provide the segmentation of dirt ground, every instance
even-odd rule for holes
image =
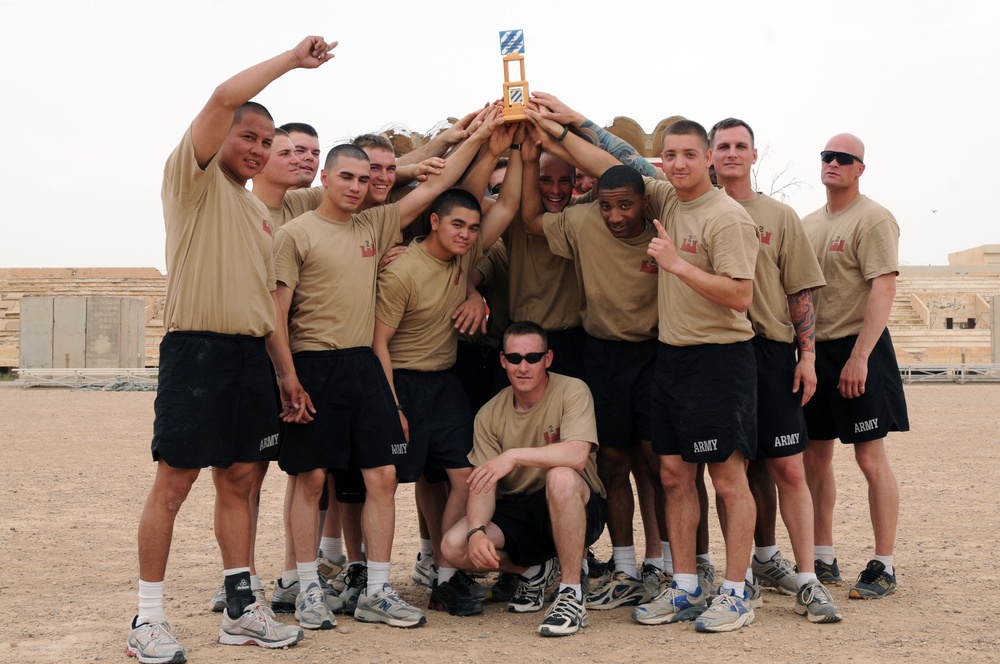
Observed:
[[[791,611],[795,599],[767,592],[754,625],[732,635],[696,634],[691,623],[646,628],[631,622],[628,608],[590,613],[591,626],[572,638],[544,639],[535,633],[542,614],[510,615],[501,604],[489,604],[482,615],[464,619],[430,611],[427,625],[413,631],[363,624],[342,616],[337,631],[311,632],[295,648],[273,651],[217,645],[219,616],[208,611],[208,600],[219,583],[221,563],[212,530],[213,489],[207,472],[197,482],[178,518],[167,576],[167,614],[177,628],[190,662],[326,662],[342,658],[355,662],[437,661],[444,662],[531,661],[659,661],[674,657],[779,662],[898,660],[1000,661],[1000,630],[991,603],[1000,593],[996,554],[1000,517],[996,487],[1000,473],[1000,386],[909,386],[906,390],[913,432],[890,436],[889,451],[901,490],[901,515],[896,553],[898,594],[873,602],[847,600],[847,584],[833,590],[845,619],[837,625],[811,625]],[[136,526],[155,469],[149,457],[153,394],[76,392],[58,389],[21,389],[0,382],[0,660],[16,662],[125,661],[124,644],[137,593]],[[835,458],[839,495],[835,531],[844,579],[853,579],[873,552],[864,481],[848,449],[840,448]],[[283,476],[274,468],[265,482],[257,551],[258,567],[269,588],[281,570]],[[426,606],[426,594],[408,578],[418,546],[412,486],[400,488],[392,583],[409,602]],[[717,567],[723,566],[722,539],[713,519],[712,551]],[[611,554],[606,534],[596,548],[602,558]],[[790,559],[791,549],[779,524],[779,544]]]

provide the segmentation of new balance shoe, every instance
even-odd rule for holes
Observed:
[[[317,559],[317,568],[320,579],[328,584],[333,585],[346,565],[346,556],[342,555],[337,559],[333,560],[324,557],[319,553]],[[344,589],[342,588],[336,588],[338,593]]]
[[[557,593],[556,598],[547,611],[538,631],[543,636],[563,636],[575,634],[582,627],[587,627],[589,623],[586,606],[576,597],[575,592],[570,588],[564,588]]]
[[[255,602],[247,607],[241,615],[235,619],[229,617],[228,611],[223,611],[218,643],[229,645],[256,645],[266,648],[278,648],[293,645],[303,638],[303,630],[297,626],[284,625],[276,620],[273,614],[267,608]]]
[[[556,563],[555,559],[549,559],[542,565],[538,573],[530,579],[519,575],[519,584],[514,596],[508,604],[508,611],[518,613],[535,612],[541,610],[544,602],[544,592],[551,581]]]
[[[450,615],[459,616],[467,616],[476,615],[484,611],[482,602],[469,594],[468,589],[459,582],[455,576],[443,583],[435,580],[428,605],[429,610],[447,611]]]
[[[369,595],[366,588],[359,596],[354,614],[355,620],[372,623],[379,622],[395,627],[406,628],[416,627],[426,624],[426,617],[424,611],[405,602],[391,586],[385,583],[380,591]]]
[[[860,574],[856,583],[849,593],[849,597],[855,599],[877,599],[895,593],[897,589],[895,574],[888,574],[883,563],[876,560],[871,560]]]
[[[763,607],[763,601],[761,593],[761,586],[756,578],[752,581],[745,581],[746,598],[749,602],[751,607],[755,609]]]
[[[798,589],[795,570],[791,564],[781,556],[780,552],[776,552],[768,561],[760,562],[755,557],[751,556],[751,567],[755,578],[759,581],[761,588],[769,588],[787,595],[795,595]]]
[[[361,563],[354,563],[348,567],[344,578],[345,588],[338,596],[343,602],[335,612],[353,615],[357,606],[357,602],[361,592],[367,587],[368,574],[367,573],[367,567]]]
[[[755,617],[753,608],[745,592],[743,597],[739,597],[732,593],[723,593],[720,587],[720,592],[713,597],[711,604],[695,621],[695,631],[717,633],[734,631],[752,623]]]
[[[797,593],[794,609],[797,614],[806,616],[809,622],[822,623],[839,622],[842,618],[841,614],[835,605],[828,589],[817,580],[811,580],[800,588]]]
[[[432,584],[432,568],[434,565],[433,556],[430,554],[425,554],[418,552],[417,558],[411,576],[413,582],[429,588]]]
[[[839,585],[842,581],[837,559],[834,559],[833,564],[828,564],[819,559],[814,560],[815,572],[819,581],[825,585]]]
[[[596,587],[586,595],[585,604],[587,608],[597,610],[606,610],[616,608],[620,606],[635,606],[651,598],[643,582],[628,575],[624,572],[616,570],[612,574],[602,577],[603,584]]]
[[[215,592],[210,602],[210,608],[212,612],[220,612],[227,608],[227,598],[224,580]]]
[[[482,601],[486,599],[489,595],[489,588],[479,583],[469,574],[462,570],[458,570],[453,577],[459,583],[468,590],[469,594],[475,599]]]
[[[663,570],[650,563],[644,563],[641,569],[641,575],[644,586],[645,585],[648,598],[652,598],[657,596],[671,584]]]
[[[295,617],[299,622],[300,626],[306,629],[321,630],[331,629],[336,626],[336,619],[326,605],[325,594],[319,584],[313,583],[297,596],[296,602]]]
[[[632,612],[631,616],[637,623],[645,625],[657,625],[674,622],[695,620],[699,616],[709,607],[701,586],[693,593],[689,593],[678,587],[675,582],[651,601],[635,608]]]
[[[185,650],[180,646],[171,624],[166,621],[150,623],[137,624],[138,615],[133,618],[126,644],[126,654],[130,657],[134,657],[144,664],[184,664],[186,660]]]
[[[696,566],[699,585],[705,598],[711,598],[715,593],[715,589],[716,571],[712,563],[699,561]]]
[[[490,588],[488,599],[495,602],[509,602],[513,597],[519,585],[519,575],[509,572],[501,572],[498,576],[496,581]]]
[[[300,585],[298,579],[294,580],[288,587],[284,587],[281,576],[275,582],[271,598],[270,605],[273,612],[278,613],[293,613],[295,610],[296,599],[300,591]]]

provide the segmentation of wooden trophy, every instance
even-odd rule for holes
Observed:
[[[528,83],[525,79],[524,50],[523,30],[500,31],[501,52],[504,63],[504,98],[503,116],[506,123],[525,121],[527,117],[524,111],[529,98],[529,92]],[[520,78],[514,81],[510,80],[509,66],[513,61],[520,64]]]

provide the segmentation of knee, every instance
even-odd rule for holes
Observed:
[[[369,469],[363,469],[363,474],[366,492],[371,497],[390,497],[394,495],[398,484],[395,467],[390,465]]]
[[[772,460],[769,464],[770,475],[777,484],[784,487],[793,487],[805,484],[805,472],[801,456],[794,456]]]
[[[577,472],[570,468],[566,467],[555,467],[549,469],[546,474],[546,496],[549,501],[562,499],[563,500],[579,492],[580,487],[582,480]]]
[[[832,468],[833,454],[833,445],[832,441],[810,441],[803,455],[803,461],[807,474],[814,475],[825,472],[828,469]]]
[[[441,553],[447,561],[456,564],[465,559],[467,550],[466,532],[463,532],[467,525],[464,520],[450,529],[443,535],[441,543]]]
[[[686,473],[680,472],[673,467],[661,464],[659,471],[660,481],[665,490],[669,493],[684,488],[690,488],[690,478]]]
[[[860,469],[869,481],[885,474],[889,467],[888,459],[884,451],[884,447],[881,440],[858,444],[855,447],[855,457]]]

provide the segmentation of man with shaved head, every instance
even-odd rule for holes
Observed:
[[[804,409],[810,440],[804,456],[807,478],[814,501],[816,572],[822,582],[833,585],[841,581],[833,544],[833,512],[837,494],[832,463],[834,438],[853,445],[855,457],[866,478],[875,543],[875,554],[850,592],[850,598],[875,599],[896,592],[893,550],[899,511],[899,489],[885,450],[884,439],[889,431],[907,431],[909,426],[901,380],[887,324],[894,297],[898,263],[899,226],[890,212],[859,192],[859,181],[866,168],[864,143],[851,134],[839,134],[830,139],[821,154],[821,178],[827,193],[827,204],[802,220],[828,284],[815,295],[817,392]]]

